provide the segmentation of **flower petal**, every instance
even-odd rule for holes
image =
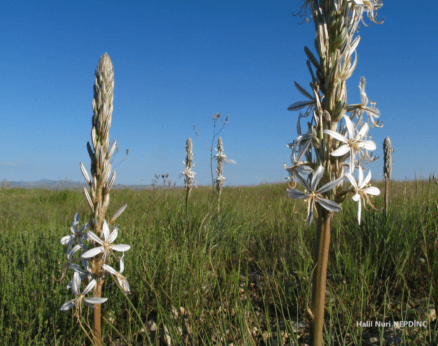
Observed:
[[[75,299],[71,299],[73,300],[68,301],[62,305],[61,309],[59,310],[65,311],[71,309],[75,304],[74,305]]]
[[[122,252],[128,251],[131,247],[130,245],[123,244],[119,244],[117,245],[112,245],[112,249],[115,251]]]
[[[109,243],[113,243],[116,238],[117,238],[118,234],[118,227],[116,227],[113,231],[109,237]]]
[[[300,191],[296,189],[286,189],[286,192],[288,196],[293,198],[296,199],[303,199],[307,197],[307,195]]]
[[[61,238],[61,244],[64,245],[68,244],[76,237],[73,235],[68,235]]]
[[[109,298],[104,298],[92,297],[90,298],[84,298],[84,304],[90,304],[92,305],[97,304],[101,304],[107,301],[108,299]]]
[[[339,133],[331,130],[324,130],[323,133],[329,134],[331,136],[336,139],[345,143],[347,143],[348,142],[346,137]]]
[[[108,242],[109,238],[109,227],[106,221],[107,220],[104,220],[102,228],[103,232],[103,234],[105,242]]]
[[[287,192],[286,192],[289,197],[296,199],[304,199],[308,197],[307,195],[300,191],[295,189],[287,189]],[[295,191],[292,191],[293,190]]]
[[[307,220],[307,225],[310,226],[313,220],[314,214],[314,201],[312,200],[309,208]]]
[[[371,195],[376,195],[374,196],[380,195],[380,190],[376,187],[370,187],[365,189],[364,188],[364,192]]]
[[[333,212],[337,212],[342,210],[342,207],[337,204],[336,202],[326,199],[318,197],[317,196],[316,202],[326,209]]]
[[[320,181],[322,177],[324,172],[324,168],[323,166],[319,166],[315,171],[312,176],[310,187],[310,191],[315,191],[317,186]]]
[[[351,198],[356,202],[360,201],[360,195],[357,193]]]
[[[350,151],[350,147],[346,144],[343,145],[331,153],[332,156],[342,156],[346,154]]]
[[[362,184],[364,183],[363,176],[363,172],[361,167],[360,164],[358,168],[359,172],[358,181],[358,185],[361,189],[364,185]]]
[[[350,181],[354,188],[357,188],[358,186],[354,177],[349,173],[345,173],[345,175]]]
[[[347,129],[349,134],[349,138],[351,139],[355,137],[355,134],[354,125],[350,118],[348,116],[344,115],[344,118],[346,122]]]
[[[92,231],[88,231],[87,234],[89,239],[90,239],[102,245],[103,243],[102,239],[93,232]]]
[[[84,253],[81,257],[86,259],[87,258],[91,258],[96,256],[97,255],[98,255],[104,251],[103,247],[98,247],[91,249]]]
[[[79,295],[80,293],[80,286],[81,282],[80,275],[77,271],[76,273],[75,271],[72,284],[72,290],[75,295]]]
[[[374,142],[370,140],[366,140],[359,143],[358,142],[358,147],[360,148],[364,148],[368,150],[376,150],[376,146],[375,142]]]
[[[358,215],[357,213],[358,217],[358,222],[360,226],[361,222],[361,200],[359,200],[358,205]]]
[[[114,275],[117,275],[117,271],[115,269],[108,265],[104,264],[103,263],[102,268],[105,270],[110,273]]]
[[[297,166],[296,171],[302,173],[306,174],[307,175],[312,173],[313,171],[314,170],[310,167],[306,165],[299,165],[301,166]]]
[[[369,129],[369,127],[367,123],[366,122],[359,132],[356,137],[357,138],[362,137],[360,138],[364,138]]]
[[[94,287],[96,285],[96,281],[94,278],[93,281],[92,279],[88,285],[87,285],[82,294],[85,295],[89,293]]]
[[[326,184],[317,191],[317,193],[324,193],[331,190],[337,186],[342,182],[343,178],[342,176],[341,178],[339,178]]]
[[[298,172],[296,172],[295,176],[300,184],[306,189],[309,191],[311,191],[310,187],[307,182],[305,178]]]

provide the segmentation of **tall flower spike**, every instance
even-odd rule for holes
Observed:
[[[391,179],[393,158],[392,154],[395,150],[391,148],[391,142],[389,137],[387,136],[384,141],[383,147],[384,153],[384,174],[386,174],[389,179]]]
[[[228,158],[224,153],[223,144],[221,137],[219,137],[218,140],[218,145],[217,149],[214,149],[218,152],[215,156],[217,160],[218,164],[216,171],[217,174],[216,185],[218,192],[222,187],[223,183],[226,179],[223,176],[223,162],[231,164],[237,163],[233,160],[229,159]]]
[[[304,199],[308,203],[307,212],[307,216],[306,220],[309,227],[312,222],[313,218],[314,210],[316,210],[315,202],[319,204],[326,209],[332,212],[337,212],[342,210],[341,206],[339,206],[336,202],[326,199],[322,197],[322,193],[324,193],[331,190],[341,183],[343,177],[328,183],[316,191],[317,186],[322,177],[324,172],[324,166],[319,166],[317,170],[313,173],[310,181],[306,181],[300,174],[301,173],[296,173],[296,177],[297,177],[301,185],[303,185],[306,189],[304,193],[296,189],[287,189],[286,191],[289,196],[296,199]]]
[[[186,167],[184,171],[182,171],[180,176],[184,178],[185,182],[185,186],[188,191],[192,190],[192,186],[196,187],[194,175],[197,174],[193,172],[192,169],[196,164],[192,163],[193,159],[192,146],[192,142],[191,138],[188,138],[186,144],[186,161],[183,161],[183,163]]]

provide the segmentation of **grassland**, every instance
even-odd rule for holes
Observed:
[[[104,318],[102,334],[105,345],[167,345],[170,339],[172,345],[300,345],[306,342],[309,330],[306,308],[310,306],[313,244],[315,237],[315,221],[310,228],[305,225],[304,202],[286,197],[285,184],[264,184],[259,186],[223,188],[219,218],[211,187],[200,187],[191,192],[188,220],[185,215],[185,191],[178,189],[143,190],[116,190],[112,192],[108,216],[113,215],[121,205],[128,202],[128,208],[117,221],[120,227],[117,243],[133,246],[125,255],[125,270],[132,292],[127,299],[115,284],[104,290],[102,296],[110,299],[101,306]],[[438,186],[431,181],[391,181],[390,207],[387,219],[383,211],[362,211],[362,225],[357,223],[357,204],[349,197],[343,204],[343,211],[334,216],[328,273],[327,302],[324,336],[326,345],[360,345],[377,344],[436,345],[438,327],[433,315],[438,299]],[[59,307],[73,296],[66,286],[73,276],[70,269],[62,283],[53,279],[61,277],[61,265],[66,262],[65,249],[60,243],[61,237],[68,234],[75,212],[81,212],[81,227],[89,216],[89,210],[80,190],[11,189],[4,186],[0,191],[0,345],[90,345],[89,341],[73,317],[72,311],[62,312]],[[356,326],[359,321],[427,321],[427,327],[383,328]],[[92,324],[92,311],[84,307],[84,323]],[[383,208],[383,194],[372,200],[378,208]],[[373,182],[383,192],[384,182]]]

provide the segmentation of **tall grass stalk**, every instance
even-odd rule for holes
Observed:
[[[376,24],[376,12],[383,5],[377,0],[364,1],[358,0],[306,0],[301,9],[307,11],[309,5],[316,32],[315,47],[319,60],[306,46],[307,66],[311,75],[311,94],[295,82],[296,89],[308,100],[294,103],[287,110],[296,111],[307,107],[306,112],[298,117],[297,129],[299,137],[289,146],[292,150],[292,167],[288,168],[292,181],[295,177],[305,188],[304,193],[294,188],[285,190],[291,198],[304,199],[307,204],[307,224],[311,225],[315,211],[317,219],[317,236],[315,246],[311,310],[308,310],[311,320],[311,345],[320,346],[323,340],[324,312],[328,257],[333,213],[343,210],[340,205],[345,199],[348,193],[354,192],[353,200],[358,202],[358,224],[361,220],[361,201],[365,202],[374,208],[367,194],[377,195],[381,192],[376,187],[367,187],[371,177],[371,171],[364,180],[361,164],[377,160],[368,154],[368,150],[376,150],[376,144],[367,139],[369,127],[362,117],[365,112],[371,120],[370,126],[381,127],[373,120],[381,115],[373,102],[369,108],[365,88],[366,80],[362,76],[359,86],[362,103],[347,105],[346,81],[352,74],[357,64],[357,56],[353,64],[353,57],[360,39],[359,35],[353,39],[364,12]],[[307,123],[309,131],[305,134],[301,134],[300,118],[312,115],[311,121]],[[352,184],[350,188],[341,191],[344,177],[348,178]],[[353,176],[357,167],[359,174],[358,181]],[[351,122],[357,116],[357,124]],[[349,168],[349,173],[345,173],[345,168]],[[342,126],[342,119],[347,124]],[[358,153],[360,160],[355,160]],[[301,174],[308,174],[307,179]],[[315,154],[313,160],[312,147]],[[306,161],[300,161],[303,156]],[[351,112],[350,117],[345,114]],[[345,163],[349,159],[349,164]]]

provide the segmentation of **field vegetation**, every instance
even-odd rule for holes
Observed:
[[[185,190],[170,188],[142,190],[121,189],[112,191],[108,215],[113,215],[124,202],[129,206],[117,222],[123,229],[118,238],[119,243],[132,245],[124,258],[131,294],[126,297],[111,277],[105,282],[103,296],[112,296],[102,307],[102,340],[105,345],[297,345],[308,343],[313,249],[316,229],[315,222],[309,228],[304,221],[306,214],[304,201],[289,198],[286,193],[287,184],[264,184],[257,186],[222,188],[220,214],[218,218],[217,197],[210,186],[200,186],[191,192],[187,219]],[[416,180],[412,181],[391,181],[388,215],[383,211],[363,211],[361,226],[357,221],[357,204],[349,198],[342,204],[343,212],[334,216],[327,283],[324,340],[326,345],[408,344],[413,345],[436,345],[438,334],[435,309],[438,299],[438,185],[433,181]],[[81,190],[56,190],[8,188],[5,184],[0,191],[0,345],[91,345],[89,340],[73,317],[74,311],[64,312],[59,309],[71,296],[66,288],[70,276],[58,283],[66,256],[59,240],[68,233],[74,211],[85,217],[90,213]],[[393,321],[426,321],[426,327],[395,328]],[[361,321],[391,322],[392,328],[362,327],[356,324]],[[92,331],[93,310],[85,306],[82,313],[86,329]],[[372,198],[373,204],[381,210],[385,204],[381,195]],[[384,180],[372,183],[383,192]]]

